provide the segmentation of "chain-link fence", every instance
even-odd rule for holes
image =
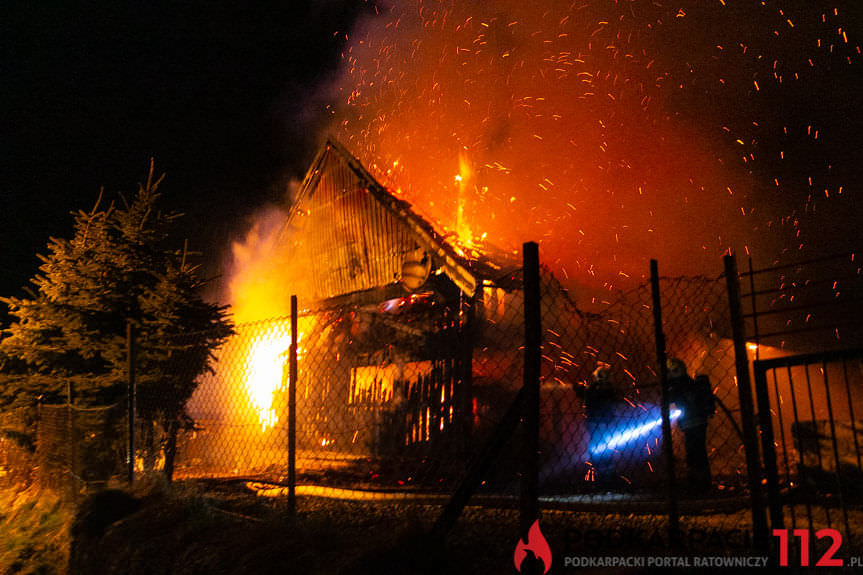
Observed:
[[[38,405],[35,447],[35,471],[41,485],[73,497],[85,491],[106,487],[111,479],[121,475],[127,456],[127,436],[125,430],[128,420],[123,405],[116,404],[111,406],[89,408],[73,405]]]
[[[462,479],[470,459],[492,434],[523,383],[524,297],[520,270],[484,284],[475,298],[446,302],[431,294],[410,295],[380,303],[301,311],[298,320],[297,444],[296,465],[301,490],[351,489],[356,497],[435,492],[446,495]],[[608,501],[608,492],[639,500],[664,500],[668,479],[662,461],[661,402],[650,286],[644,285],[625,293],[598,312],[582,312],[549,272],[542,273],[543,337],[541,411],[541,479],[544,493],[559,498],[570,495],[570,504]],[[242,325],[218,353],[215,372],[205,375],[186,409],[195,424],[179,434],[176,477],[244,477],[279,484],[288,480],[288,415],[290,317]],[[713,478],[711,490],[698,495],[703,500],[741,493],[745,478],[726,293],[723,278],[664,278],[660,281],[668,355],[683,359],[693,375],[706,375],[717,399],[715,414],[709,420],[706,446]],[[613,407],[599,423],[586,416],[585,399],[594,369],[608,363],[615,397]],[[482,489],[489,494],[514,494],[518,483],[519,451],[515,444],[497,462]],[[677,425],[673,437],[678,485],[687,486],[685,438]]]
[[[549,488],[562,493],[619,492],[643,498],[666,497],[667,474],[662,458],[661,402],[651,287],[648,283],[620,296],[598,313],[579,313],[568,299],[544,294],[543,419],[547,448],[545,469]],[[746,475],[738,413],[733,350],[723,278],[661,278],[660,287],[667,355],[685,361],[691,376],[706,375],[716,398],[716,413],[709,419],[706,446],[713,477],[712,489],[699,494],[702,499],[738,491],[745,485]],[[614,392],[599,414],[591,417],[589,400],[592,372],[603,364],[609,367]],[[687,488],[685,438],[678,425],[674,426],[673,441],[678,485]],[[681,412],[672,408],[672,419],[679,417]]]
[[[469,374],[463,349],[465,304],[446,305],[430,296],[410,296],[378,305],[305,310],[298,316],[298,379],[296,391],[296,467],[300,483],[323,488],[353,488],[357,497],[368,489],[446,492],[465,466],[471,425],[471,404],[465,392]],[[288,415],[290,318],[277,319],[238,326],[236,335],[219,351],[215,372],[204,377],[187,410],[197,423],[181,437],[176,474],[183,477],[242,476],[281,483],[287,480],[289,456]]]
[[[26,482],[32,478],[35,462],[34,456],[36,448],[36,444],[32,433],[36,420],[36,415],[34,411],[29,409],[20,408],[0,413],[0,485]]]
[[[342,305],[301,310],[297,317],[297,382],[290,376],[291,317],[284,317],[236,326],[236,332],[215,354],[212,372],[197,376],[197,385],[183,412],[176,411],[177,399],[143,376],[137,391],[137,419],[130,437],[126,404],[94,409],[44,405],[39,408],[36,455],[42,480],[78,490],[126,476],[130,438],[135,440],[135,473],[164,473],[175,478],[241,478],[261,494],[284,494],[291,478],[290,391],[295,386],[295,493],[358,500],[445,504],[464,481],[485,446],[496,439],[504,443],[472,494],[474,503],[507,506],[518,501],[525,437],[503,424],[524,383],[525,308],[522,271],[517,269],[481,283],[475,296],[422,292],[377,302],[356,299]],[[539,493],[543,509],[601,511],[590,525],[612,527],[633,519],[638,526],[665,529],[670,481],[664,458],[655,317],[650,284],[641,285],[590,311],[583,311],[549,271],[541,273],[542,338],[539,443]],[[682,515],[717,511],[709,524],[727,528],[739,526],[747,509],[746,473],[725,278],[659,278],[667,355],[684,361],[693,376],[706,376],[716,400],[703,441],[711,477],[709,487],[691,485],[694,442],[681,427],[681,401],[671,404],[676,503]],[[605,365],[610,390],[600,410],[590,408],[594,370]],[[208,334],[192,334],[148,344],[179,356]]]

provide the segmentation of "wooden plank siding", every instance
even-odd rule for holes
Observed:
[[[307,333],[300,369],[313,389],[301,398],[304,414],[315,414],[302,420],[300,439],[312,448],[332,439],[341,448],[379,455],[397,455],[406,447],[447,440],[465,431],[473,423],[470,386],[472,362],[463,350],[465,316],[460,312],[477,290],[480,280],[465,254],[412,209],[409,203],[397,198],[379,184],[353,156],[331,139],[319,152],[308,171],[279,240],[288,243],[306,277],[302,299],[312,313],[341,314],[352,328],[349,338],[335,331],[318,340]],[[407,294],[399,284],[404,262],[421,258],[424,253],[431,261],[431,277],[423,289],[436,292],[432,309],[409,314],[392,314],[379,308],[382,301]],[[393,379],[388,374],[391,367],[427,363],[430,370]]]
[[[305,178],[282,234],[298,229],[303,254],[309,259],[313,286],[311,298],[320,301],[394,284],[400,279],[402,266],[407,256],[420,248],[432,258],[434,267],[438,268],[466,294],[473,295],[477,286],[477,280],[467,260],[435,231],[432,225],[416,214],[408,203],[393,196],[374,179],[359,162],[337,143],[331,140],[319,152]]]
[[[344,294],[365,290],[397,282],[400,276],[402,263],[406,256],[420,247],[409,227],[374,199],[365,182],[357,176],[351,168],[336,155],[327,153],[313,193],[307,194],[302,205],[304,250],[312,260],[311,271],[314,300],[322,300]]]

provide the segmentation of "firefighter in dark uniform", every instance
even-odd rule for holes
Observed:
[[[611,381],[611,366],[601,362],[592,374],[590,383],[583,391],[584,412],[589,435],[590,457],[594,472],[594,480],[597,485],[605,486],[610,484],[613,479],[613,450],[597,450],[598,446],[607,441],[615,431],[614,426],[616,410],[618,403],[618,395]]]
[[[669,392],[669,403],[674,403],[682,412],[677,422],[684,435],[688,486],[690,493],[705,493],[711,489],[711,476],[706,444],[708,421],[715,412],[715,400],[709,380],[706,375],[699,375],[693,378],[688,375],[685,363],[678,358],[672,358],[667,361]]]

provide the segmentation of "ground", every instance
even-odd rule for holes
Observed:
[[[33,486],[11,485],[0,488],[0,574],[39,574],[61,573],[68,560],[69,530],[74,513],[57,495]]]
[[[230,574],[251,573],[514,573],[513,557],[518,535],[518,510],[511,507],[468,507],[442,546],[424,534],[441,512],[440,505],[416,503],[409,500],[363,501],[306,496],[298,498],[298,518],[290,519],[285,497],[258,497],[246,482],[215,482],[197,481],[177,485],[169,492],[159,490],[143,496],[141,509],[85,540],[75,539],[94,549],[112,549],[114,558],[99,556],[99,563],[78,563],[79,572],[128,573],[132,574],[165,572]],[[665,554],[667,543],[661,540],[665,525],[664,517],[654,515],[545,511],[541,525],[561,562],[565,554],[620,554],[620,547],[609,546],[615,536],[629,538],[627,552]],[[707,532],[722,526],[746,527],[746,513],[742,510],[733,515],[723,514],[720,520],[684,518],[684,525]],[[724,541],[704,542],[705,549],[724,546]],[[620,531],[609,539],[609,530]],[[73,563],[81,558],[73,553]]]
[[[0,523],[0,573],[64,573],[67,558],[71,554],[69,573],[133,575],[170,573],[183,575],[387,573],[423,574],[516,573],[513,558],[518,532],[518,509],[512,508],[469,506],[444,542],[434,542],[425,533],[441,511],[440,505],[416,503],[408,500],[372,501],[338,500],[314,496],[299,496],[297,518],[290,517],[285,497],[259,497],[246,481],[186,481],[169,487],[159,482],[143,482],[133,492],[109,489],[80,502],[76,514],[56,496],[32,488],[23,491],[3,490],[3,514]],[[548,539],[553,556],[552,574],[567,572],[566,557],[627,556],[739,556],[755,554],[748,540],[750,524],[747,508],[700,515],[683,515],[676,551],[668,540],[666,519],[662,514],[610,513],[564,510],[543,510],[540,528]],[[645,572],[639,569],[577,569],[581,573]],[[863,525],[863,512],[853,511],[849,518],[853,532]]]

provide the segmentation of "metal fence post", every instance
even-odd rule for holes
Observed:
[[[767,492],[767,500],[770,517],[771,529],[784,529],[784,523],[783,513],[779,487],[779,482],[776,447],[774,443],[775,439],[772,422],[772,418],[766,372],[756,360],[754,370],[754,379],[755,393],[758,410],[757,414],[758,428],[761,439],[761,444]],[[776,409],[781,409],[778,404]]]
[[[473,296],[468,297],[462,296],[462,308],[465,315],[460,332],[460,338],[461,352],[459,358],[459,378],[461,386],[460,393],[459,409],[461,413],[462,439],[466,454],[471,453],[473,430],[473,361],[477,315],[477,309],[483,293],[483,287],[481,283]]]
[[[539,432],[541,335],[540,282],[538,244],[534,242],[523,243],[525,343],[523,388],[525,396],[523,416],[524,444],[521,484],[520,529],[522,539],[527,540],[529,529],[538,518],[539,511],[538,507],[539,443],[538,438]]]
[[[745,449],[754,537],[756,548],[766,552],[769,546],[769,539],[766,512],[761,492],[761,475],[756,428],[745,336],[745,329],[740,296],[740,285],[735,255],[725,255],[724,264],[729,302],[730,316],[734,346],[737,383],[743,433],[743,441]]]
[[[663,450],[667,476],[667,495],[669,530],[675,532],[679,531],[679,518],[677,494],[675,483],[675,462],[673,449],[671,424],[670,420],[669,395],[666,360],[666,345],[662,322],[661,295],[657,259],[650,259],[650,265],[652,298],[657,359],[661,389],[661,410],[663,445]]]
[[[291,337],[289,367],[288,427],[288,454],[289,472],[288,481],[289,485],[288,502],[289,513],[293,516],[297,512],[296,493],[296,393],[298,372],[297,357],[298,334],[297,295],[291,295]]]
[[[68,465],[66,471],[66,478],[67,480],[65,485],[66,491],[65,495],[70,497],[74,501],[78,490],[77,479],[80,475],[77,467],[77,435],[75,423],[74,412],[72,404],[68,402],[66,411],[67,419],[67,434],[68,448],[67,452],[68,460]]]
[[[129,320],[127,323],[127,365],[128,387],[127,391],[128,411],[128,470],[127,468],[129,486],[131,487],[134,483],[135,451],[135,388],[136,335],[133,323]]]

